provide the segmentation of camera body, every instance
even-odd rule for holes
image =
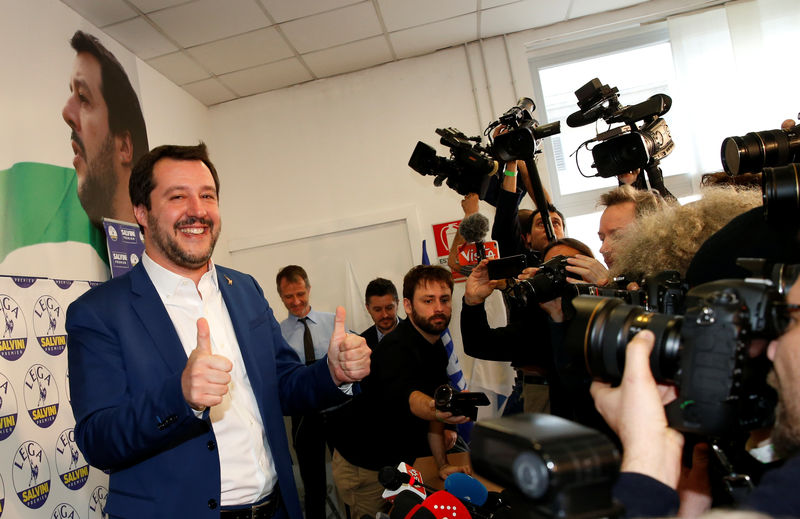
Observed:
[[[656,381],[677,384],[679,397],[667,407],[668,422],[675,429],[711,437],[727,437],[735,433],[769,425],[773,419],[777,394],[765,381],[771,365],[763,352],[751,356],[753,340],[768,341],[777,337],[785,324],[785,316],[780,309],[785,299],[770,279],[736,279],[710,282],[694,287],[685,294],[685,308],[680,315],[652,312],[644,308],[625,304],[620,299],[586,296],[576,297],[572,302],[576,312],[567,332],[566,345],[570,359],[568,369],[618,383],[623,373],[626,347],[631,338],[642,329],[650,329],[657,337],[650,358],[650,366]]]
[[[485,393],[477,392],[459,392],[448,384],[443,384],[436,389],[434,396],[435,408],[440,411],[445,412],[449,412],[455,416],[467,416],[474,422],[477,418],[477,406],[487,406],[491,404]]]
[[[508,131],[498,136],[486,146],[482,145],[480,137],[469,137],[455,128],[440,128],[435,131],[441,137],[440,143],[450,148],[450,158],[438,157],[434,148],[420,141],[416,145],[408,164],[413,169],[422,175],[435,176],[434,185],[441,186],[445,180],[448,187],[463,195],[474,192],[484,200],[490,177],[496,175],[501,168],[500,164],[515,160],[533,159],[534,154],[538,152],[537,140],[560,133],[560,121],[540,126],[531,113],[536,107],[531,98],[521,98],[516,105],[507,111],[485,129],[487,135],[500,124],[505,125]]]
[[[567,117],[567,124],[572,127],[584,126],[602,118],[609,124],[618,123],[624,124],[598,135],[593,141],[598,142],[592,149],[594,163],[592,165],[597,171],[597,176],[610,177],[656,164],[672,152],[675,145],[666,122],[660,117],[671,109],[671,98],[664,94],[655,94],[645,101],[632,106],[622,106],[618,98],[618,89],[601,83],[598,78],[594,78],[574,92],[580,109]],[[638,121],[643,122],[639,127]]]
[[[450,148],[450,158],[439,157],[431,146],[419,141],[410,158],[408,165],[423,176],[428,175],[435,176],[434,185],[439,186],[446,180],[448,187],[465,196],[469,193],[479,193],[482,199],[486,191],[490,176],[496,174],[499,169],[499,163],[489,154],[488,149],[480,144],[480,138],[471,138],[454,128],[440,128],[435,131],[441,136],[440,143]]]

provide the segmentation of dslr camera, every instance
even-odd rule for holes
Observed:
[[[782,333],[788,322],[788,310],[785,299],[787,273],[793,276],[800,266],[776,265],[771,278],[721,280],[698,285],[687,292],[682,315],[653,312],[642,307],[625,304],[622,300],[608,297],[578,296],[572,302],[577,313],[568,328],[565,343],[570,360],[568,369],[612,382],[619,382],[623,374],[626,345],[639,330],[650,329],[657,338],[649,360],[654,378],[659,382],[676,384],[679,398],[667,406],[666,412],[670,426],[680,431],[718,438],[730,437],[736,433],[767,426],[772,423],[777,395],[765,380],[772,365],[760,348]]]

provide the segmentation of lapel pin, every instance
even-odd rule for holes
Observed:
[[[227,281],[228,285],[232,285],[233,283],[232,279],[230,278],[226,275],[224,275],[224,277]]]

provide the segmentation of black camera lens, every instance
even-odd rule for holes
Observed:
[[[454,392],[453,388],[447,384],[443,384],[435,390],[434,394],[435,408],[441,410],[448,409],[451,403],[453,398]]]
[[[723,140],[721,148],[721,158],[723,167],[728,174],[735,175],[751,172],[760,172],[764,167],[783,165],[793,161],[793,157],[800,152],[800,140],[795,127],[790,130],[771,130],[747,133],[743,136],[728,137]]]
[[[796,222],[800,213],[800,163],[791,163],[784,166],[769,168],[764,168],[762,178],[762,192],[765,215],[768,222],[776,224]]]
[[[650,357],[650,366],[655,379],[660,382],[674,382],[679,366],[680,334],[682,317],[649,312],[642,307],[624,304],[620,299],[591,296],[579,296],[572,300],[576,313],[567,331],[566,344],[572,369],[584,370],[593,377],[614,382],[620,381],[624,370],[626,346],[636,333],[645,329],[651,330],[656,336],[655,345]]]

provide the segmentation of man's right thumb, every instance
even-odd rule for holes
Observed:
[[[212,354],[211,346],[209,326],[207,321],[204,317],[197,320],[197,350],[203,353]]]

